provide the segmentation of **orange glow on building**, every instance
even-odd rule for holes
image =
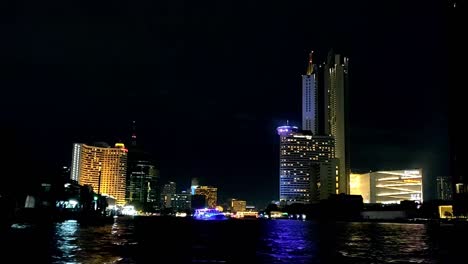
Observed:
[[[246,201],[242,200],[233,199],[231,203],[231,211],[234,212],[241,212],[246,211]]]
[[[199,187],[195,189],[195,194],[200,195],[204,195],[206,199],[206,203],[209,209],[210,208],[216,208],[217,202],[217,189],[216,187],[206,186],[199,186]]]
[[[72,171],[71,175],[72,179],[77,181],[81,185],[91,185],[94,192],[104,195],[108,195],[116,199],[116,203],[119,205],[125,205],[126,174],[127,166],[127,152],[123,145],[116,145],[116,148],[112,148],[108,146],[99,147],[82,144],[74,144],[73,154]]]
[[[365,203],[369,203],[370,201],[370,175],[369,173],[363,174],[357,174],[351,173],[350,176],[350,194],[353,195],[361,195],[363,198],[363,202]]]

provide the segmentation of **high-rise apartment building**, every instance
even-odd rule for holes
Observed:
[[[281,126],[276,129],[280,137],[280,200],[288,204],[295,203],[308,203],[328,198],[329,194],[338,192],[336,182],[337,178],[337,163],[334,158],[334,142],[332,137],[328,136],[318,136],[314,135],[309,131],[299,131],[297,127],[291,126]]]
[[[217,189],[216,187],[206,186],[200,186],[195,189],[195,194],[197,195],[201,195],[205,196],[206,200],[206,203],[207,207],[212,208],[216,208],[217,202]]]
[[[94,191],[99,194],[106,195],[113,197],[118,205],[125,205],[126,174],[127,166],[127,153],[128,151],[122,143],[116,143],[114,148],[104,143],[97,143],[93,145],[88,145],[79,143],[75,143],[73,147],[71,175],[71,179],[76,181],[81,185],[91,185]]]
[[[136,122],[132,121],[132,131],[128,156],[127,180],[126,197],[128,203],[135,205],[138,209],[149,210],[156,209],[160,205],[159,172],[151,155],[143,150],[137,143],[136,126]]]
[[[127,193],[126,198],[129,203],[136,204],[142,207],[154,207],[158,205],[160,199],[158,187],[159,173],[148,153],[142,151],[129,149],[128,158],[127,181]]]
[[[339,164],[339,192],[349,194],[350,157],[349,130],[349,119],[348,92],[349,88],[348,73],[348,58],[341,56],[330,51],[325,66],[323,73],[324,83],[324,109],[324,133],[334,137],[335,143],[335,156],[338,160]]]
[[[313,63],[312,52],[309,55],[307,70],[305,75],[302,75],[302,130],[306,131],[310,131],[315,135],[331,136],[334,138],[336,163],[338,161],[338,184],[340,193],[349,193],[350,155],[349,141],[348,94],[348,59],[330,50],[325,64],[318,67]],[[323,166],[329,166],[328,163]]]

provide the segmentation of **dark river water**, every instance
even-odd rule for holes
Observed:
[[[466,241],[468,233],[465,227],[416,224],[378,223],[319,223],[311,221],[283,220],[244,220],[213,222],[197,221],[175,218],[116,218],[113,223],[98,225],[85,225],[73,220],[37,227],[16,225],[5,233],[0,234],[3,246],[1,255],[2,263],[193,263],[429,263],[467,263],[468,245]]]

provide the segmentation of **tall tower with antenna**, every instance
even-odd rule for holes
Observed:
[[[131,142],[131,146],[136,147],[137,144],[136,139],[137,139],[136,134],[136,122],[134,119],[132,122],[132,129]]]
[[[317,98],[318,92],[317,85],[318,85],[316,73],[316,66],[313,62],[313,50],[309,54],[308,66],[307,67],[306,74],[302,76],[302,130],[312,131],[313,135],[317,133],[318,125],[318,111]]]

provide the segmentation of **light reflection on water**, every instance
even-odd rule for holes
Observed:
[[[421,224],[347,223],[317,223],[312,221],[278,220],[243,222],[204,223],[185,221],[155,222],[151,220],[145,225],[137,225],[133,219],[117,218],[113,223],[97,226],[83,225],[76,221],[68,221],[54,224],[47,228],[12,228],[10,233],[5,236],[7,242],[6,251],[2,260],[13,258],[18,260],[14,263],[67,263],[71,264],[84,263],[199,263],[356,263],[449,263],[466,252],[461,244],[456,243],[455,236],[466,237],[467,229],[450,227],[433,227]],[[24,254],[8,255],[18,249],[23,250]],[[164,261],[166,256],[176,262]]]
[[[257,253],[258,257],[264,262],[273,263],[300,263],[309,263],[314,259],[317,252],[317,243],[313,238],[315,235],[310,227],[310,222],[297,221],[291,220],[276,220],[268,223],[266,231],[262,236],[260,245],[263,245]]]
[[[135,263],[131,257],[123,257],[122,254],[127,248],[137,244],[133,239],[133,222],[122,222],[115,218],[113,225],[95,226],[82,226],[75,220],[71,220],[56,224],[53,240],[56,245],[52,255],[53,263],[67,263],[71,264],[84,263]]]
[[[76,259],[76,252],[82,249],[77,245],[77,233],[79,226],[78,222],[75,220],[69,220],[62,223],[56,224],[56,230],[54,235],[57,249],[59,255],[51,256],[57,261],[63,263],[63,262],[72,264],[73,263],[78,263]]]
[[[423,224],[378,223],[350,223],[343,226],[341,231],[337,237],[337,241],[344,241],[341,243],[337,243],[337,252],[349,262],[360,263],[369,263],[369,261],[376,263],[433,263],[437,262],[432,251],[437,248],[430,249],[429,243],[430,239],[427,233],[427,226]]]

